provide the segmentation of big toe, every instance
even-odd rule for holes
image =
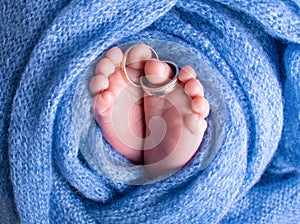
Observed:
[[[145,63],[144,72],[145,70],[145,75],[148,81],[153,84],[158,84],[162,85],[167,83],[168,82],[169,82],[173,75],[173,72],[169,65],[165,62],[157,60],[150,60]]]
[[[142,76],[144,72],[144,68],[146,61],[152,58],[154,53],[154,52],[148,45],[142,44],[138,44],[131,48],[126,51],[125,55],[125,59],[123,62],[126,67],[126,70],[127,74],[126,74],[131,81],[138,85],[140,77]],[[157,57],[156,54],[155,57]]]

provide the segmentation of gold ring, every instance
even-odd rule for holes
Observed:
[[[126,82],[131,84],[136,87],[140,87],[142,86],[137,83],[133,82],[129,77],[126,69],[127,57],[129,52],[137,45],[134,45],[129,48],[128,48],[124,54],[123,60],[122,60],[120,68],[121,74],[123,78]],[[156,52],[153,48],[148,45],[147,46],[151,50],[152,54],[152,57],[150,58],[154,58],[153,57],[158,60],[159,58]]]

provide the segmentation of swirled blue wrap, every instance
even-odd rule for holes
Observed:
[[[171,1],[161,0],[139,1],[135,0],[115,1],[82,1],[50,0],[24,1],[0,0],[0,31],[0,69],[1,73],[0,116],[0,223],[193,223],[300,223],[300,4],[299,0],[270,1],[244,0],[191,0]],[[218,102],[212,103],[211,113],[225,118],[223,123],[213,123],[208,116],[209,127],[200,150],[190,162],[174,175],[155,183],[144,185],[132,185],[111,179],[93,169],[81,154],[82,147],[92,147],[91,139],[100,138],[97,145],[114,157],[119,157],[101,136],[101,131],[95,132],[88,128],[93,124],[77,119],[91,116],[89,102],[78,89],[88,87],[80,84],[84,82],[86,72],[96,58],[112,46],[140,39],[155,39],[172,41],[188,47],[202,58],[215,76],[214,86],[222,92],[223,109],[218,108]],[[224,130],[216,155],[205,169],[201,169],[200,154],[214,142],[213,129]],[[116,169],[108,162],[101,165],[108,169]]]

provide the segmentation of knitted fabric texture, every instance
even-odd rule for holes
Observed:
[[[1,10],[0,39],[1,48],[0,137],[0,223],[220,223],[300,223],[300,36],[300,2],[295,0],[275,1],[193,0],[169,1],[163,0],[139,1],[135,0],[115,1],[64,1],[52,0],[22,1],[1,0],[0,5]],[[214,85],[220,99],[214,103],[213,91],[209,91],[212,108],[208,121],[209,126],[200,149],[190,162],[175,174],[163,180],[148,185],[132,185],[109,178],[99,172],[86,160],[89,149],[98,146],[110,156],[122,160],[103,138],[93,119],[84,119],[92,117],[90,101],[87,94],[88,72],[101,54],[111,47],[132,41],[153,40],[169,41],[188,48],[202,59],[215,77]],[[224,130],[213,160],[203,169],[203,154],[215,141],[214,130]],[[115,170],[116,166],[105,159],[102,165],[107,170]],[[214,116],[224,118],[223,122],[213,122]]]

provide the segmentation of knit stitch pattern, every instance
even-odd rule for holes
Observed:
[[[218,0],[140,1],[135,0],[115,1],[62,1],[52,0],[22,1],[2,0],[0,4],[1,11],[0,38],[1,83],[0,106],[0,223],[207,223],[300,223],[300,8],[299,1]],[[207,120],[209,125],[200,149],[190,162],[172,176],[151,184],[135,186],[110,178],[103,173],[110,171],[118,172],[118,167],[109,160],[101,156],[103,175],[93,167],[85,153],[98,148],[121,163],[128,163],[106,142],[92,117],[90,99],[88,95],[87,86],[95,61],[109,48],[132,41],[153,40],[170,41],[188,48],[203,61],[212,73],[216,92],[212,90],[211,80],[207,79],[208,97],[212,105],[211,113]],[[204,167],[205,153],[216,141],[220,143],[212,161]],[[121,179],[126,176],[120,166],[119,175]],[[223,134],[216,137],[216,130],[224,130]],[[200,81],[204,76],[198,74]]]

